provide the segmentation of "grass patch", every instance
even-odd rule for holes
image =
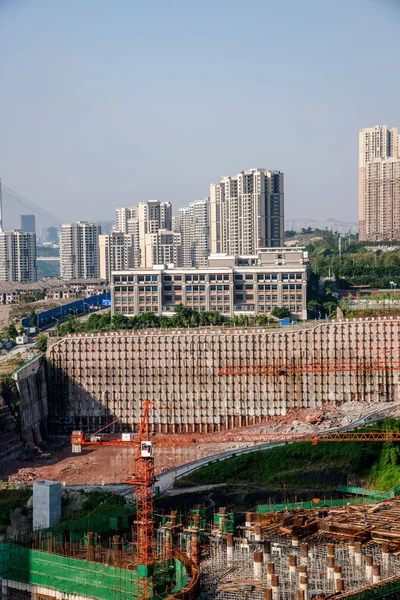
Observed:
[[[383,443],[364,443],[350,442],[345,444],[333,443],[320,443],[316,447],[307,442],[301,442],[238,456],[226,460],[215,462],[196,471],[180,480],[179,486],[190,485],[201,485],[221,483],[246,483],[264,486],[279,485],[284,481],[286,485],[299,487],[313,485],[324,484],[333,479],[347,478],[348,473],[353,473],[363,476],[367,476],[372,464],[379,458]]]
[[[388,442],[321,442],[315,446],[308,442],[287,444],[267,450],[241,455],[222,461],[216,461],[188,475],[177,482],[176,487],[184,487],[192,485],[210,485],[223,483],[232,484],[251,484],[276,489],[285,485],[287,489],[297,490],[308,489],[330,489],[339,483],[346,484],[350,475],[354,486],[362,481],[374,489],[386,490],[400,484],[400,444]],[[364,429],[369,431],[377,430],[400,431],[400,419],[386,419]]]

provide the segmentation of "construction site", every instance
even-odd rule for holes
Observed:
[[[364,414],[377,414],[385,407],[395,410],[399,400],[400,344],[400,318],[384,318],[326,323],[300,329],[272,332],[261,329],[163,332],[113,332],[96,335],[71,335],[54,343],[46,355],[20,368],[15,376],[20,402],[24,432],[32,444],[40,444],[47,434],[68,435],[73,458],[85,465],[90,453],[112,447],[116,454],[130,450],[130,476],[122,481],[132,486],[134,503],[101,516],[36,528],[30,534],[0,542],[1,597],[10,600],[39,600],[93,598],[99,600],[164,598],[217,600],[301,600],[343,598],[362,600],[400,597],[400,502],[397,489],[385,493],[346,489],[340,499],[327,501],[313,498],[307,503],[261,504],[250,512],[236,514],[224,508],[197,505],[184,512],[158,510],[154,501],[160,477],[156,464],[157,456],[181,448],[208,448],[204,456],[215,454],[222,448],[239,448],[261,444],[307,441],[313,444],[328,442],[400,442],[400,432],[387,429],[357,429],[365,424]],[[100,481],[104,475],[100,468],[93,476]],[[54,512],[54,502],[49,500],[48,513]],[[335,410],[342,416],[334,422]],[[52,481],[48,487],[61,485]]]

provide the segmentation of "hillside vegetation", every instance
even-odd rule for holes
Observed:
[[[314,446],[307,442],[289,444],[262,451],[237,456],[227,460],[217,461],[190,474],[177,483],[177,487],[226,483],[259,485],[272,491],[282,489],[283,485],[288,494],[297,494],[310,489],[332,492],[338,484],[364,485],[382,491],[400,484],[400,444],[375,442],[364,443],[354,442],[336,443],[320,443]],[[399,429],[400,421],[391,421],[388,429]]]

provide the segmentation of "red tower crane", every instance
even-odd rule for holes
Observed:
[[[135,467],[135,473],[126,483],[133,483],[136,503],[136,533],[137,555],[138,565],[144,565],[146,568],[154,562],[155,554],[154,525],[154,488],[155,476],[153,452],[153,444],[151,440],[149,417],[151,407],[155,404],[147,399],[144,404],[138,435],[134,442],[138,446],[134,463]]]

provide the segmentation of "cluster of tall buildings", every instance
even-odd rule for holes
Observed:
[[[284,176],[282,172],[253,168],[233,176],[226,176],[211,186],[207,197],[193,202],[173,216],[171,203],[151,200],[128,207],[117,208],[115,223],[110,233],[102,233],[100,223],[80,222],[63,224],[59,233],[61,278],[66,280],[100,278],[110,281],[112,272],[143,268],[150,269],[158,265],[168,265],[185,269],[207,267],[210,255],[253,256],[262,249],[283,247],[284,243]],[[400,135],[396,129],[384,125],[360,130],[359,138],[359,232],[361,241],[400,240]],[[32,282],[36,280],[36,249],[35,216],[22,215],[20,230],[3,231],[0,213],[0,281]],[[48,234],[54,243],[58,234],[56,228]]]
[[[110,280],[113,271],[141,268],[151,268],[155,265],[173,265],[180,268],[205,267],[210,254],[220,253],[232,255],[247,255],[256,253],[259,248],[283,246],[284,224],[284,173],[262,169],[250,169],[235,176],[223,177],[219,183],[210,185],[210,196],[190,203],[188,207],[179,209],[178,214],[172,217],[172,203],[153,200],[130,207],[117,208],[115,225],[111,234],[99,236],[99,277]],[[70,276],[61,258],[61,276],[65,278]],[[85,225],[94,227],[94,223]]]
[[[205,267],[210,254],[246,255],[255,253],[258,249],[283,245],[284,223],[284,173],[257,168],[242,172],[235,176],[223,177],[219,183],[210,185],[210,195],[203,199],[194,201],[173,216],[171,203],[152,200],[129,207],[117,208],[115,224],[110,234],[102,234],[100,224],[81,221],[62,225],[59,239],[60,247],[60,275],[63,280],[101,278],[110,281],[112,271],[140,268],[151,268],[155,265],[173,265],[180,268]],[[0,281],[36,281],[36,245],[34,216],[23,216],[21,229],[0,234]]]

